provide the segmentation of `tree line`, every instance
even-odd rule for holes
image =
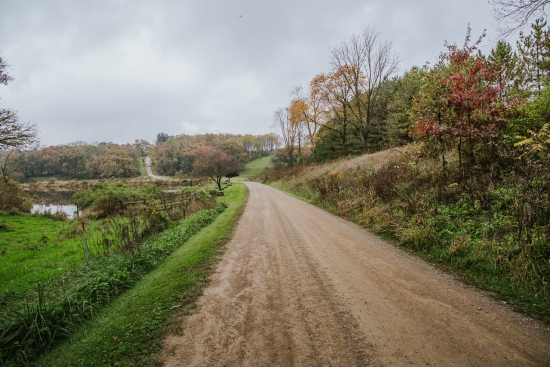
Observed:
[[[144,141],[137,141],[133,144],[120,144],[102,142],[94,144],[79,142],[53,146],[41,147],[24,151],[8,151],[4,153],[3,166],[4,175],[18,181],[22,181],[32,178],[56,176],[71,179],[90,179],[115,177],[119,178],[139,176],[139,158],[147,152],[142,150],[149,144]]]
[[[261,135],[206,134],[194,135],[184,134],[173,136],[161,133],[157,135],[156,145],[150,149],[150,156],[153,160],[156,173],[163,175],[183,177],[200,174],[206,174],[204,168],[206,161],[222,160],[227,161],[225,170],[227,174],[238,172],[247,161],[269,155],[278,148],[280,143],[276,134],[272,133]]]
[[[0,169],[3,176],[21,182],[33,178],[57,176],[70,179],[123,178],[139,176],[140,159],[148,155],[153,159],[155,172],[162,175],[184,177],[209,176],[205,166],[207,162],[223,162],[223,176],[237,173],[245,163],[251,160],[268,155],[279,147],[279,140],[275,134],[253,135],[213,134],[191,135],[184,134],[172,136],[159,132],[154,145],[144,140],[136,140],[133,144],[97,143],[76,142],[61,145],[24,149],[7,149],[0,152]]]
[[[401,58],[390,42],[382,40],[374,29],[368,28],[333,48],[330,53],[330,71],[314,76],[307,87],[294,88],[289,105],[275,112],[274,125],[283,143],[274,160],[277,166],[291,166],[305,162],[320,162],[344,156],[377,151],[405,144],[414,141],[423,142],[427,151],[438,154],[445,163],[444,152],[455,151],[462,163],[479,163],[481,158],[496,154],[497,146],[513,149],[518,156],[528,146],[534,147],[544,133],[545,118],[537,115],[546,113],[543,106],[549,106],[548,93],[550,66],[550,31],[545,20],[539,17],[532,25],[529,32],[521,32],[515,48],[503,39],[486,56],[480,51],[479,46],[485,34],[472,42],[469,26],[463,46],[445,43],[446,49],[435,64],[412,68],[401,75],[396,75]]]

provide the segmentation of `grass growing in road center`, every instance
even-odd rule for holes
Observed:
[[[154,271],[145,277],[132,289],[123,295],[70,338],[38,361],[39,366],[157,366],[161,364],[152,355],[161,348],[162,337],[168,328],[173,310],[191,306],[207,282],[212,271],[212,263],[220,252],[223,246],[230,238],[232,230],[236,225],[246,202],[246,187],[241,184],[236,184],[225,190],[226,196],[220,198],[229,206],[215,221],[185,243]]]

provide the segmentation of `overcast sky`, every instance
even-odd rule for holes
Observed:
[[[90,142],[109,141],[126,144],[140,138],[153,142],[158,132],[177,134],[214,133],[257,134],[269,132],[275,110],[289,103],[291,90],[297,85],[306,85],[319,72],[328,72],[329,50],[368,25],[380,32],[381,38],[392,41],[396,50],[404,56],[401,73],[412,66],[435,61],[445,41],[463,43],[467,25],[471,23],[474,39],[487,27],[489,41],[494,35],[492,9],[486,0],[276,0],[195,0],[97,0],[93,1],[57,0],[0,0],[0,56],[10,64],[9,73],[16,79],[7,86],[0,85],[0,107],[17,109],[21,120],[38,124],[42,145],[61,144],[79,140]]]

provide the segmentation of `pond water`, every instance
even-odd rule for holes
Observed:
[[[32,214],[36,214],[43,213],[47,211],[51,212],[52,214],[60,212],[67,214],[68,218],[71,219],[75,216],[77,208],[75,205],[59,205],[43,203],[33,204],[31,211]]]
[[[34,204],[30,212],[34,214],[39,213],[43,213],[49,210],[52,214],[55,213],[62,212],[66,214],[71,219],[74,217],[77,210],[77,207],[71,203],[71,198],[74,192],[59,192],[30,192],[30,194],[41,199],[38,203]]]
[[[74,192],[66,191],[52,191],[48,192],[30,191],[29,193],[34,196],[39,198],[39,202],[33,205],[31,212],[34,214],[49,211],[52,213],[62,212],[67,214],[70,219],[74,218],[77,208],[76,206],[71,203],[71,199]],[[162,190],[164,199],[168,202],[174,200],[176,194],[176,190]]]

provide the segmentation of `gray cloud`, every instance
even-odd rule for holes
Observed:
[[[322,1],[304,0],[260,1],[245,0],[223,1],[154,1],[107,0],[90,2],[78,1],[6,1],[2,4],[0,15],[0,54],[12,66],[10,72],[16,79],[9,85],[0,87],[0,106],[17,109],[22,120],[35,122],[41,130],[40,136],[44,144],[59,144],[77,140],[127,142],[140,138],[151,140],[161,131],[171,134],[212,132],[261,133],[269,131],[274,110],[288,103],[290,91],[298,84],[307,84],[312,77],[328,69],[329,49],[369,25],[380,31],[382,38],[393,41],[396,50],[405,56],[401,70],[435,60],[446,41],[463,43],[467,24],[471,22],[474,37],[487,28],[492,37],[492,12],[487,2],[476,0],[454,1],[418,0]]]

